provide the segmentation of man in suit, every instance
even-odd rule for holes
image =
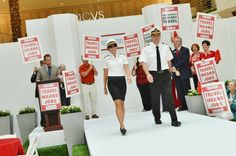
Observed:
[[[35,83],[36,81],[38,70],[38,68],[36,67],[34,67],[34,71],[31,77],[31,83]],[[36,85],[35,92],[35,98],[38,98],[38,92],[37,87]],[[44,60],[41,60],[40,62],[40,66],[43,67],[44,65]]]
[[[189,50],[188,48],[182,46],[182,39],[178,36],[174,38],[174,45],[175,49],[171,52],[173,53],[172,66],[173,77],[176,83],[176,85],[177,93],[181,103],[181,108],[180,106],[179,111],[188,110],[185,98],[185,96],[190,88],[190,78],[192,75],[191,70],[189,64],[189,59],[190,55]]]
[[[51,60],[51,56],[49,54],[45,54],[47,55],[44,55],[44,61],[45,65],[38,69],[36,81],[41,81],[50,80],[57,79],[58,69],[58,67],[57,67],[53,65],[52,66]],[[45,127],[45,116],[43,112],[41,112],[41,126]]]

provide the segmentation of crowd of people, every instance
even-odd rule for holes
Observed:
[[[131,75],[136,77],[136,81],[137,87],[141,96],[143,107],[143,111],[148,111],[152,110],[155,124],[162,124],[160,109],[160,96],[163,104],[163,111],[169,112],[171,119],[171,125],[177,127],[182,124],[178,120],[175,108],[179,106],[178,111],[188,110],[185,98],[185,96],[190,88],[190,78],[193,77],[194,85],[196,90],[199,84],[194,64],[195,62],[214,57],[217,64],[220,60],[219,51],[214,51],[210,50],[210,42],[205,39],[202,43],[203,52],[200,52],[200,46],[195,42],[191,47],[192,54],[190,56],[190,50],[182,45],[182,38],[178,36],[171,39],[174,46],[173,50],[166,44],[161,43],[161,33],[158,29],[154,29],[151,33],[152,42],[146,45],[143,49],[130,73],[128,60],[126,56],[117,52],[117,42],[113,39],[109,39],[106,44],[108,52],[108,55],[104,57],[103,62],[104,94],[107,95],[109,90],[109,92],[115,105],[116,115],[120,125],[120,131],[124,136],[127,131],[124,123],[125,119],[125,100],[127,85],[131,83]],[[95,82],[95,77],[98,73],[94,65],[90,64],[89,61],[82,58],[83,63],[79,67],[79,73],[81,80],[81,91],[83,98],[83,102],[85,118],[87,121],[91,118],[99,118],[96,108],[97,104],[97,90]],[[31,82],[59,79],[60,85],[61,103],[66,106],[70,105],[70,98],[65,97],[65,88],[62,76],[62,71],[66,69],[65,65],[61,64],[59,68],[51,64],[51,56],[46,54],[43,61],[41,61],[41,66],[38,70],[35,66],[34,72],[31,78]],[[236,101],[235,92],[231,91],[234,85],[230,84],[228,97],[232,101]],[[236,111],[236,106],[231,105],[231,109]],[[35,92],[35,97],[38,97],[37,86]],[[175,88],[177,92],[176,96]]]

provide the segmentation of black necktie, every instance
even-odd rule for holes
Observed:
[[[157,71],[161,71],[161,61],[159,49],[159,46],[156,46],[156,50],[157,64]]]
[[[48,66],[48,74],[50,78],[51,75],[51,66]]]

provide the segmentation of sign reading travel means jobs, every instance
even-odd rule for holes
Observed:
[[[178,6],[174,6],[170,7],[165,7],[161,8],[161,16],[162,30],[165,31],[170,31],[179,30],[179,19]]]
[[[216,17],[217,16],[203,13],[198,13],[197,16],[197,36],[198,38],[213,39],[214,30]]]
[[[64,83],[64,85],[66,92],[66,97],[70,97],[76,95],[80,93],[79,90],[78,82],[76,78],[75,72],[73,71],[62,71]]]
[[[88,60],[99,60],[100,58],[100,37],[90,36],[84,36],[84,42],[83,46],[84,44],[83,53],[83,59]]]
[[[222,82],[217,82],[215,83],[211,83],[203,85],[202,86],[202,94],[204,101],[206,110],[208,115],[211,116],[217,116],[218,114],[225,113],[231,113],[231,112],[227,96],[224,83]]]
[[[19,38],[18,41],[20,50],[22,54],[23,60],[24,63],[37,62],[43,59],[43,56],[41,51],[40,46],[39,38],[36,36],[32,36],[34,37],[29,37]]]
[[[57,110],[61,108],[60,89],[59,91],[59,82],[51,82],[53,83],[38,84],[39,95],[41,107],[41,111]]]
[[[139,41],[138,35],[136,32],[135,34],[127,35],[126,35],[123,37],[124,41],[125,47],[127,58],[136,57],[140,55],[141,53],[141,51]]]
[[[198,78],[201,83],[201,84],[205,84],[211,82],[218,82],[218,77],[216,69],[216,64],[214,58],[211,58],[207,59],[203,61],[199,61],[194,63],[194,64]]]
[[[152,43],[151,36],[151,31],[152,31],[156,28],[155,24],[148,24],[148,25],[141,27],[141,31],[143,38],[144,46],[150,43],[151,41]]]

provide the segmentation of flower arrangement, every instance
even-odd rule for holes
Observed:
[[[0,117],[3,117],[10,116],[10,111],[6,110],[7,111],[0,110]]]
[[[70,113],[81,112],[81,111],[80,107],[75,105],[70,105],[72,106],[62,106],[60,110],[61,114],[66,114]]]
[[[23,114],[34,113],[35,112],[35,108],[33,107],[26,107],[22,109],[20,109],[19,114]]]
[[[195,96],[200,95],[197,90],[188,90],[188,91],[187,95],[190,96]]]

